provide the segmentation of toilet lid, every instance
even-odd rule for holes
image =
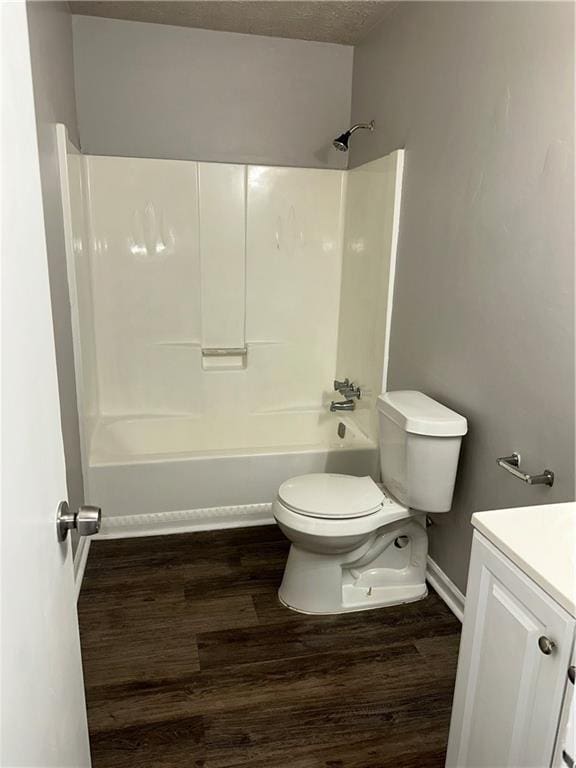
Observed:
[[[347,475],[322,473],[299,476],[285,482],[279,487],[278,498],[283,504],[294,511],[308,516],[324,518],[350,518],[363,516],[377,511],[382,507],[385,497],[374,481],[369,477],[358,477]]]

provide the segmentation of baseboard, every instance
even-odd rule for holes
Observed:
[[[91,540],[88,536],[81,536],[78,541],[77,549],[74,555],[73,563],[74,579],[75,598],[77,602],[79,596],[88,556]]]
[[[427,568],[426,579],[435,590],[458,619],[462,623],[464,615],[465,596],[430,556],[427,556]]]
[[[208,508],[103,518],[101,532],[94,538],[103,539],[110,539],[140,537],[212,530],[273,524],[272,505],[267,503],[236,506]]]

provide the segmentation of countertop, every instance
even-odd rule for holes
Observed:
[[[486,511],[473,514],[472,525],[487,538],[558,603],[574,617],[576,617],[576,502]]]

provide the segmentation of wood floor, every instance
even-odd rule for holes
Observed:
[[[460,629],[460,624],[434,592],[422,601],[407,605],[333,617],[312,617],[291,612],[278,603],[276,593],[289,547],[276,526],[253,528],[160,537],[93,542],[79,604],[79,612],[93,762],[93,768],[336,768],[441,768],[444,763]]]

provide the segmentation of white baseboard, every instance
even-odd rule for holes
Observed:
[[[462,623],[464,615],[465,596],[430,556],[427,556],[427,568],[426,579],[435,590],[458,619]]]
[[[103,539],[110,539],[140,537],[212,530],[273,524],[272,505],[268,503],[246,505],[208,508],[103,518],[101,532],[94,538]]]
[[[88,556],[91,540],[88,536],[81,536],[78,541],[77,549],[74,555],[73,564],[75,597],[77,602],[79,596]]]

